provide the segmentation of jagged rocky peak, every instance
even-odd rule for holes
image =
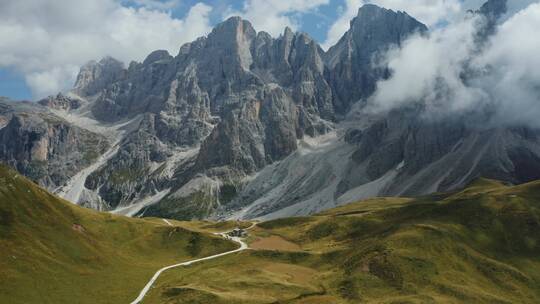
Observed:
[[[42,185],[52,189],[58,187],[70,177],[92,163],[104,152],[108,145],[107,141],[104,137],[79,128],[72,125],[60,118],[46,112],[41,112],[37,109],[33,111],[23,111],[15,110],[6,126],[0,130],[0,162],[8,164]]]
[[[251,45],[257,34],[250,22],[238,17],[231,17],[214,28],[214,29],[208,36],[208,42],[210,47],[215,48],[222,48],[225,52],[228,50],[233,50],[237,54],[233,54],[238,59],[241,66],[244,70],[249,70],[253,60],[251,54]]]
[[[376,52],[393,45],[399,45],[410,35],[417,32],[423,33],[428,31],[428,27],[418,21],[404,12],[390,10],[371,4],[366,4],[359,9],[358,14],[350,23],[350,29],[344,35],[337,44],[329,49],[327,58],[331,59],[329,62],[331,66],[335,66],[341,59],[345,59],[343,55],[348,55],[352,52],[358,54],[354,57],[366,64],[372,60],[371,55]]]
[[[109,85],[122,78],[126,72],[123,63],[109,56],[102,59],[98,62],[94,61],[90,61],[81,68],[76,80],[74,88],[74,92],[82,96],[91,96],[97,94]]]
[[[358,14],[350,23],[350,28],[342,37],[335,46],[331,47],[324,56],[329,72],[327,78],[334,92],[336,112],[343,114],[347,112],[352,104],[371,95],[375,89],[376,82],[388,74],[387,69],[372,65],[379,55],[394,46],[398,46],[411,35],[418,33],[424,33],[429,30],[426,26],[404,12],[396,12],[392,10],[382,8],[372,4],[366,4],[359,9]]]
[[[222,22],[217,25],[208,36],[209,40],[215,39],[220,42],[227,44],[233,44],[238,41],[243,39],[246,40],[253,40],[257,35],[257,33],[250,22],[241,18],[237,16],[233,16]],[[235,39],[228,39],[233,38]]]
[[[351,29],[354,41],[357,45],[364,48],[377,47],[384,43],[389,43],[400,44],[402,40],[412,33],[417,32],[425,32],[429,29],[423,24],[407,14],[406,12],[396,11],[379,7],[372,4],[366,4],[359,9],[358,14],[351,22]],[[361,45],[362,41],[366,44]]]
[[[295,79],[297,83],[307,79],[302,79],[301,73],[307,69],[311,73],[322,74],[324,71],[324,64],[322,58],[323,51],[317,43],[308,35],[304,33],[295,33],[288,26],[279,37],[275,39],[265,32],[259,32],[252,48],[254,62],[251,69],[267,82],[276,82],[283,86],[290,86]]]

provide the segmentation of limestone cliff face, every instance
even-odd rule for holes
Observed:
[[[107,140],[101,136],[74,126],[56,116],[46,113],[27,111],[29,112],[15,112],[4,127],[0,131],[0,160],[9,165],[16,168],[21,172],[47,188],[53,189],[61,185],[70,177],[95,161],[104,151],[108,145]]]
[[[90,174],[85,182],[85,188],[94,191],[106,202],[109,207],[114,208],[118,206],[124,206],[135,200],[162,190],[170,183],[170,176],[159,174],[161,171],[156,169],[156,164],[164,163],[171,155],[171,149],[157,138],[156,133],[156,116],[152,114],[146,114],[139,122],[136,129],[125,137],[119,146],[118,151],[106,164]]]

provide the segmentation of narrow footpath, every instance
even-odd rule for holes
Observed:
[[[234,253],[249,249],[248,245],[241,238],[237,237],[232,237],[227,234],[229,231],[226,232],[214,233],[215,235],[219,235],[224,238],[232,241],[237,243],[241,246],[234,250],[221,253],[203,258],[188,261],[181,263],[168,266],[162,268],[158,270],[150,280],[141,291],[138,296],[131,304],[139,304],[143,299],[158,278],[164,271],[174,268],[184,266],[188,266],[198,262],[214,259],[220,257]],[[168,226],[173,226],[169,220],[163,219],[163,220]],[[253,223],[250,227],[244,230],[248,230],[254,227],[257,223]]]

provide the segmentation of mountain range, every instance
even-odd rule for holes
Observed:
[[[0,100],[0,160],[61,197],[86,207],[128,216],[156,216],[179,219],[213,218],[218,219],[269,219],[312,214],[358,200],[378,196],[414,196],[460,189],[480,176],[515,184],[540,179],[540,130],[525,125],[493,126],[486,123],[489,111],[425,118],[422,100],[381,113],[366,112],[368,100],[377,89],[377,82],[390,78],[393,72],[382,58],[385,53],[400,46],[411,36],[430,36],[430,29],[406,13],[367,4],[360,8],[349,29],[337,43],[326,51],[305,33],[296,33],[287,27],[278,38],[255,30],[249,22],[238,17],[232,17],[217,25],[211,33],[181,47],[175,56],[161,50],[153,52],[142,62],[132,62],[128,65],[109,57],[82,66],[71,91],[46,98],[35,103]],[[488,21],[478,25],[479,44],[495,31],[497,20],[506,10],[506,0],[490,0],[478,10],[471,13]]]

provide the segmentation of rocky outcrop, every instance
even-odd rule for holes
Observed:
[[[103,166],[89,175],[85,183],[85,188],[95,192],[112,208],[123,206],[146,196],[162,190],[170,181],[170,176],[160,175],[164,163],[171,154],[171,150],[156,137],[156,116],[152,114],[147,114],[141,120],[136,130],[127,135],[119,146],[118,152]]]
[[[13,167],[40,184],[50,189],[54,189],[62,184],[70,177],[92,163],[108,148],[108,141],[103,137],[93,133],[76,127],[57,117],[50,114],[37,112],[16,112],[12,116],[6,126],[0,130],[0,160]]]
[[[81,100],[79,99],[73,98],[66,96],[60,93],[55,96],[50,96],[37,102],[39,104],[46,107],[51,109],[67,111],[75,110],[81,108]]]
[[[242,108],[229,111],[223,120],[203,143],[199,155],[196,168],[201,171],[213,168],[228,167],[249,174],[256,172],[266,165],[287,156],[296,149],[298,123],[297,122],[297,108],[292,100],[280,89],[274,89],[265,96],[263,100],[243,104]]]

